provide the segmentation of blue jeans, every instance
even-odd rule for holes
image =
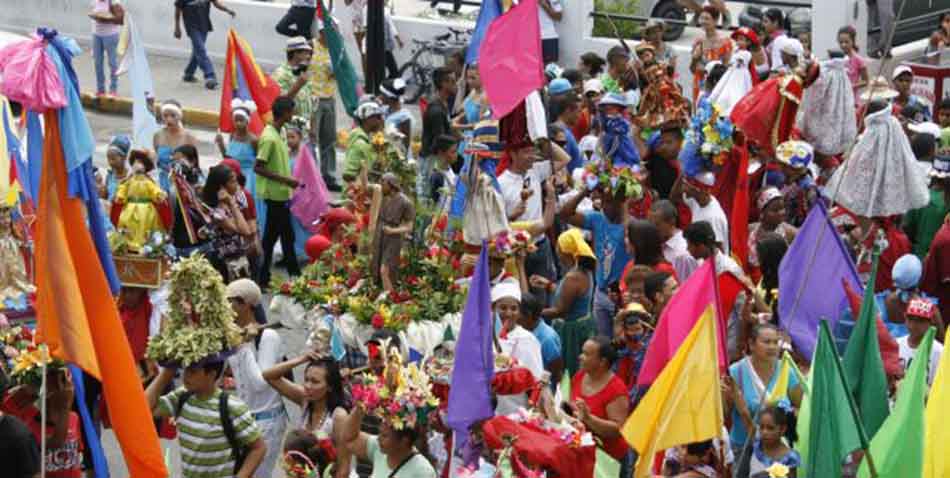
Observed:
[[[209,32],[189,31],[188,34],[192,44],[192,54],[189,62],[185,69],[184,76],[188,78],[194,77],[197,67],[202,70],[205,80],[215,80],[214,66],[207,54],[205,44]]]
[[[612,301],[607,293],[600,289],[596,289],[594,297],[594,316],[598,334],[613,338],[613,321],[616,314],[616,304]]]
[[[106,93],[105,85],[104,56],[107,55],[110,69],[110,75],[109,92],[115,93],[117,90],[117,73],[118,65],[117,48],[119,40],[119,34],[101,36],[93,34],[93,52],[97,86],[97,93]]]

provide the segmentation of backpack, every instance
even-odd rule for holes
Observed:
[[[231,421],[230,410],[228,406],[228,400],[230,395],[227,391],[222,391],[219,397],[218,410],[223,432],[232,451],[231,456],[234,461],[234,472],[237,473],[242,466],[248,454],[248,449],[240,444],[237,439],[236,432]],[[177,419],[180,415],[184,406],[188,399],[195,395],[191,392],[185,391],[179,398],[175,408],[174,417]]]

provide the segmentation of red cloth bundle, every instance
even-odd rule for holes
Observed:
[[[531,466],[540,467],[561,477],[580,478],[592,477],[596,458],[596,447],[592,445],[578,448],[571,447],[534,425],[517,423],[505,416],[491,418],[482,425],[485,442],[492,450],[501,450],[505,445],[502,437],[509,435],[518,437],[514,444],[514,451]]]

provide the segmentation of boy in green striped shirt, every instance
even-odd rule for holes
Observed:
[[[183,373],[183,386],[161,397],[160,395],[174,379],[175,369],[165,367],[145,392],[154,416],[175,417],[181,451],[181,475],[185,478],[251,478],[266,454],[266,445],[263,440],[261,431],[246,405],[235,395],[227,395],[227,411],[222,410],[222,392],[216,384],[223,371],[224,361],[194,365],[185,369]],[[233,430],[233,438],[245,459],[239,468],[235,463],[235,453],[225,431],[221,416],[227,416]]]

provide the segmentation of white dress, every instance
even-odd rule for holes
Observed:
[[[890,107],[866,116],[866,131],[860,136],[847,161],[838,168],[824,189],[824,193],[830,197],[837,193],[833,199],[846,209],[857,215],[868,218],[901,215],[910,210],[921,208],[929,204],[929,196],[925,165],[917,161],[900,123],[893,115]]]
[[[723,116],[729,117],[734,107],[752,88],[752,80],[749,66],[752,60],[751,53],[745,50],[740,50],[732,55],[729,68],[713,90],[709,97],[710,102],[720,107]]]
[[[846,70],[847,59],[832,59],[821,62],[820,75],[814,84],[805,90],[798,118],[797,125],[806,141],[812,144],[816,152],[830,156],[843,153],[858,135],[853,89]]]

